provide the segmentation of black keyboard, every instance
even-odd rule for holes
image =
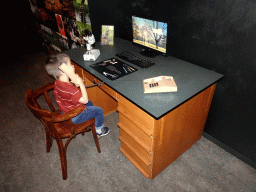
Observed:
[[[123,51],[115,55],[118,57],[120,57],[120,58],[125,60],[126,61],[131,62],[131,63],[136,65],[142,68],[147,68],[153,65],[154,65],[156,64],[152,61],[146,59],[142,57],[136,56],[131,53],[127,51]]]

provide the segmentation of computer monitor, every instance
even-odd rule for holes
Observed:
[[[132,18],[133,38],[133,43],[142,46],[143,46],[144,49],[139,53],[148,57],[153,57],[160,54],[166,55],[167,35],[167,22],[163,22],[149,19],[140,17],[133,15]]]

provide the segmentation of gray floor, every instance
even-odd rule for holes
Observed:
[[[48,77],[44,69],[44,65],[46,60],[46,54],[42,52],[26,55],[18,61],[11,63],[6,63],[6,70],[2,72],[0,80],[1,85],[0,94],[1,107],[0,112],[1,117],[0,122],[1,127],[0,132],[0,191],[30,191],[34,192],[45,191],[68,191],[72,192],[77,191],[107,191],[111,192],[116,191],[179,191],[255,191],[256,187],[256,170],[252,168],[203,137],[193,146],[160,174],[154,180],[146,179],[119,150],[120,146],[119,135],[119,128],[117,127],[118,117],[117,111],[105,118],[105,124],[112,129],[109,135],[100,139],[102,154],[97,152],[91,133],[77,136],[70,144],[67,151],[68,173],[68,178],[66,181],[62,180],[60,161],[56,142],[54,142],[50,153],[46,153],[46,147],[44,127],[32,114],[28,109],[24,101],[24,97],[26,90],[30,88],[36,89],[53,80]]]

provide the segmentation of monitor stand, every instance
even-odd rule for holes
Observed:
[[[153,50],[149,48],[147,48],[143,49],[141,52],[140,50],[140,54],[142,54],[144,56],[152,58],[157,56],[160,55],[160,54]]]

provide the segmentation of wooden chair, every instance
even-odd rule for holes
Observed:
[[[54,83],[50,83],[35,91],[31,89],[27,90],[25,97],[25,101],[27,105],[36,118],[37,118],[44,124],[46,133],[46,149],[49,153],[52,145],[52,137],[56,140],[58,147],[60,156],[62,171],[63,179],[66,180],[67,178],[67,160],[66,155],[67,147],[71,140],[78,134],[82,133],[83,136],[85,132],[92,131],[94,139],[99,154],[101,151],[94,123],[95,123],[95,119],[93,118],[83,123],[79,124],[73,124],[71,119],[77,115],[82,112],[82,107],[79,107],[67,113],[63,114],[58,110],[56,110],[49,96],[48,92],[54,89]],[[43,94],[51,111],[43,109],[42,110],[37,101],[37,99]],[[64,146],[63,144],[62,139],[68,138]]]

